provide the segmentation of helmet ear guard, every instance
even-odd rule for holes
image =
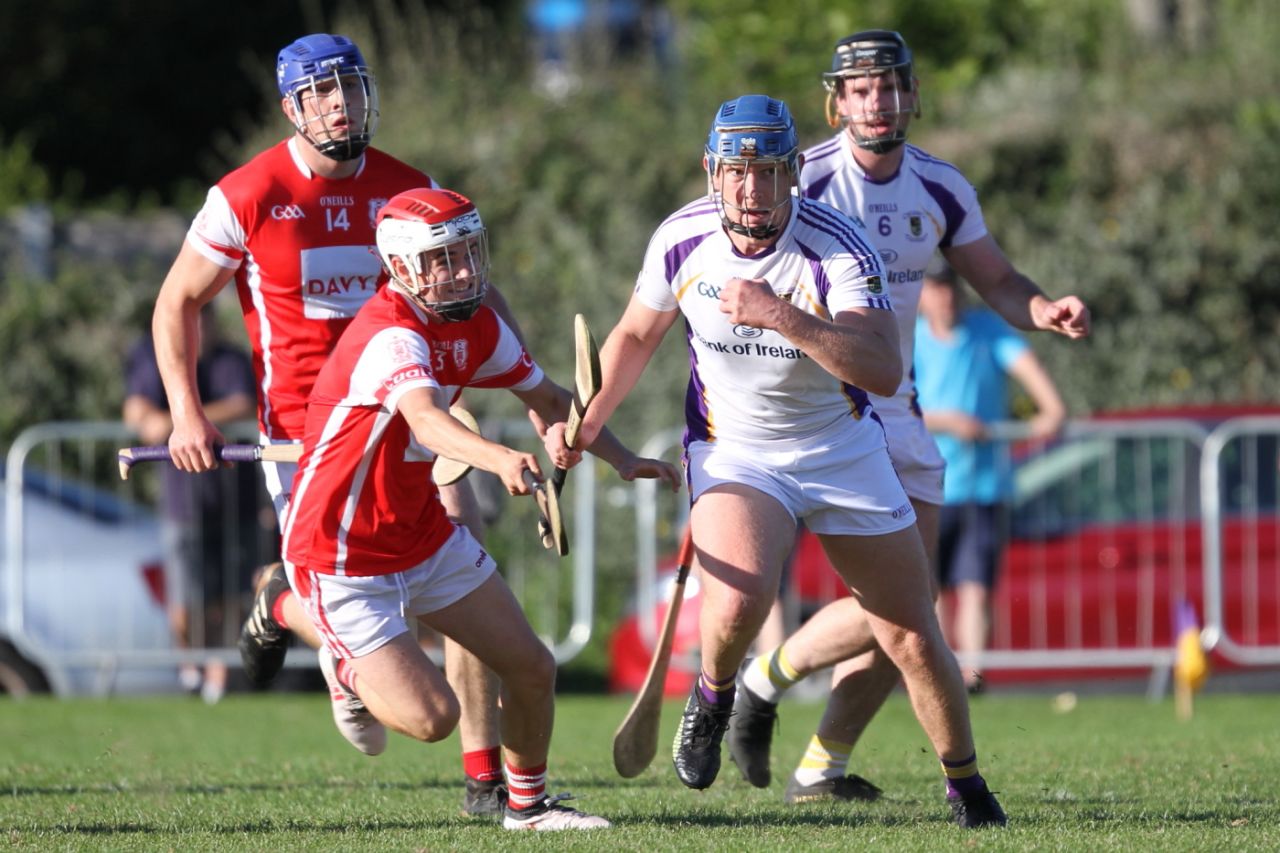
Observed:
[[[445,321],[462,321],[470,318],[480,306],[487,290],[489,267],[489,255],[486,229],[475,206],[468,198],[450,190],[422,188],[406,191],[395,196],[382,207],[377,216],[376,239],[379,254],[391,277],[391,285],[414,301],[418,306]],[[467,255],[469,274],[465,279],[455,273],[448,252],[443,256],[450,272],[445,280],[420,283],[418,279],[428,277],[428,254],[463,243]],[[399,260],[409,271],[409,281],[397,275],[394,260]],[[455,295],[459,289],[466,291],[464,296]]]
[[[376,82],[358,47],[347,37],[320,33],[304,36],[282,49],[277,57],[276,78],[281,97],[289,102],[293,110],[292,120],[296,129],[324,156],[340,161],[357,159],[368,146],[376,129],[379,114]],[[347,134],[340,136],[332,134],[321,117],[306,120],[302,95],[309,93],[318,100],[321,96],[317,86],[331,80],[342,95],[341,109],[347,120]],[[363,94],[363,104],[355,110],[347,101],[342,82],[354,78],[359,81]],[[313,132],[312,126],[320,125],[320,133]]]

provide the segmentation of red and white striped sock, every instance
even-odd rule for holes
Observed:
[[[290,627],[284,616],[284,606],[287,599],[294,594],[291,589],[287,589],[274,599],[272,606],[272,618],[281,626],[285,628]]]
[[[533,807],[545,797],[547,763],[543,763],[531,768],[518,768],[509,763],[505,764],[509,797],[507,806],[517,811]]]
[[[358,696],[357,683],[357,675],[355,670],[350,661],[345,659],[338,659],[335,669],[335,673],[338,680],[342,686],[352,693]]]

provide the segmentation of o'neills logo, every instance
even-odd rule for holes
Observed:
[[[469,351],[468,341],[463,339],[453,341],[452,352],[453,360],[455,367],[459,370],[464,370],[468,361]]]

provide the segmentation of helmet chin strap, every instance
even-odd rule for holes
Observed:
[[[462,322],[470,319],[480,307],[481,301],[477,299],[459,303],[455,303],[443,308],[433,309],[434,313],[445,322]]]
[[[722,217],[722,223],[729,231],[755,239],[763,239],[771,237],[781,232],[781,226],[773,223],[754,227],[749,227],[733,222],[726,217]]]
[[[722,225],[729,231],[755,240],[771,238],[781,232],[787,219],[785,215],[778,215],[779,210],[789,211],[791,202],[790,196],[786,201],[771,208],[769,221],[761,225],[755,226],[748,226],[730,219],[727,212],[730,207],[743,213],[746,209],[730,203],[725,200],[722,194],[716,193],[715,197],[721,214]]]
[[[854,143],[858,147],[876,154],[885,154],[904,144],[906,140],[905,135],[896,135],[880,138],[860,137],[850,129],[850,135]]]
[[[365,133],[358,136],[321,142],[308,137],[308,140],[320,155],[339,162],[345,162],[357,159],[361,156],[370,144],[370,139]]]

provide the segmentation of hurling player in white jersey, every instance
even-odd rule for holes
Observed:
[[[541,470],[534,456],[478,437],[449,415],[449,407],[464,387],[507,388],[546,422],[565,417],[571,397],[532,361],[508,326],[482,301],[489,271],[487,233],[472,202],[448,190],[424,188],[396,194],[379,213],[376,246],[391,276],[389,284],[362,306],[318,377],[307,405],[304,450],[284,523],[283,550],[289,582],[324,640],[326,669],[338,691],[370,712],[378,724],[431,743],[448,737],[460,718],[459,699],[418,643],[412,623],[419,619],[474,653],[503,679],[502,743],[509,796],[505,806],[504,827],[521,831],[608,828],[609,821],[574,810],[546,792],[547,759],[554,713],[555,658],[533,631],[490,557],[466,527],[449,520],[429,477],[434,458],[443,455],[498,475],[510,495],[527,494]],[[678,490],[679,474],[669,463],[637,457],[606,433],[591,447],[626,479],[654,476]]]
[[[903,372],[892,395],[872,397],[876,412],[884,422],[891,458],[913,505],[924,544],[931,557],[936,548],[942,491],[943,461],[916,405],[912,361],[915,324],[924,271],[937,250],[1006,321],[1019,329],[1052,331],[1073,339],[1089,334],[1090,313],[1078,297],[1050,300],[1035,283],[1014,268],[986,228],[975,191],[955,167],[905,142],[909,123],[920,111],[919,83],[913,74],[911,52],[900,34],[887,30],[858,32],[837,42],[830,71],[825,73],[828,121],[839,133],[804,152],[801,195],[828,203],[863,222],[886,268],[889,294],[897,317]],[[770,783],[769,752],[778,699],[787,688],[810,673],[838,663],[827,713],[784,794],[788,802],[876,799],[880,789],[846,770],[853,744],[899,679],[889,657],[847,634],[843,643],[832,643],[832,626],[848,622],[861,608],[853,598],[843,598],[821,610],[780,647],[758,657],[745,671],[729,741],[731,753],[744,778],[760,788]]]
[[[284,113],[295,133],[222,178],[211,190],[159,292],[152,322],[157,357],[173,409],[174,428],[169,443],[175,466],[195,473],[215,466],[213,448],[224,439],[207,417],[195,387],[196,323],[201,307],[233,281],[243,310],[259,385],[258,414],[264,441],[301,442],[306,401],[316,377],[337,340],[361,306],[375,293],[382,271],[375,249],[375,215],[388,198],[410,188],[435,185],[431,177],[369,145],[378,121],[377,86],[357,45],[343,36],[319,33],[301,37],[281,50],[274,69]],[[465,786],[464,809],[470,815],[497,817],[503,812],[496,679],[472,656],[446,641],[446,669],[464,707],[461,729]],[[281,569],[269,566],[239,643],[247,677],[257,687],[269,685],[283,664],[291,632],[316,649],[321,641],[290,591]],[[440,490],[450,514],[482,538],[482,517],[471,487],[465,480]],[[290,462],[263,464],[267,485],[278,514],[285,509],[296,466]],[[356,714],[335,694],[334,717],[340,731],[363,752],[371,748],[363,735],[366,715]],[[485,300],[519,333],[497,288],[490,287]]]
[[[786,104],[762,95],[748,95],[723,103],[713,120],[704,155],[709,194],[667,217],[652,238],[630,303],[602,349],[603,389],[586,416],[581,440],[591,441],[638,379],[665,334],[682,315],[685,320],[692,372],[685,400],[687,473],[692,504],[690,524],[702,581],[701,666],[672,745],[675,769],[683,785],[700,790],[713,784],[720,767],[721,744],[733,704],[736,674],[777,593],[779,577],[800,519],[819,536],[832,564],[865,605],[866,613],[834,630],[863,633],[878,641],[904,673],[916,716],[944,765],[966,767],[980,783],[963,682],[933,614],[929,570],[910,503],[892,467],[881,424],[866,394],[892,395],[903,372],[893,309],[885,291],[883,268],[861,225],[829,206],[794,195],[799,174],[797,134]],[[981,797],[989,815],[1000,809],[983,784]]]

